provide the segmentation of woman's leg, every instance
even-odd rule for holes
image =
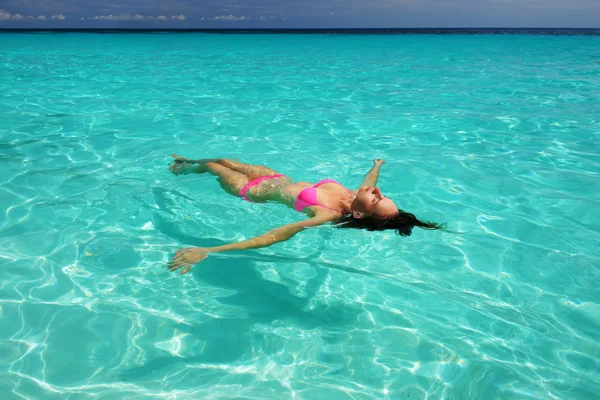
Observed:
[[[231,160],[225,159],[203,159],[197,160],[187,159],[174,155],[175,161],[169,168],[174,174],[202,173],[207,172],[218,177],[218,181],[223,190],[232,195],[238,197],[243,197],[240,192],[250,181],[266,176],[278,174],[275,171],[267,167],[256,165],[246,164]],[[252,186],[245,196],[252,194],[252,202],[264,202],[269,200],[274,195],[261,184],[260,188]]]
[[[218,177],[217,180],[222,188],[228,193],[235,196],[240,197],[240,191],[249,181],[247,176],[224,166],[219,163],[212,161],[210,161],[203,164],[203,168],[205,168],[207,172]]]
[[[169,165],[169,170],[176,175],[186,175],[190,173],[196,173],[201,174],[207,172],[207,168],[205,166],[206,163],[211,162],[218,162],[220,159],[202,159],[196,160],[185,158],[174,154],[171,156],[175,159],[173,163]]]
[[[258,165],[247,164],[232,160],[226,159],[219,159],[218,163],[230,169],[243,174],[247,176],[249,180],[253,180],[265,176],[277,174],[277,172],[270,168],[264,166]]]
[[[264,166],[241,163],[239,161],[221,158],[217,159],[213,158],[209,159],[188,159],[174,154],[175,162],[170,167],[171,171],[176,174],[201,173],[207,172],[206,163],[217,163],[222,165],[233,171],[246,175],[249,180],[253,180],[264,176],[277,174],[277,172],[270,168]]]

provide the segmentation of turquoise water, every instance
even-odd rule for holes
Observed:
[[[219,35],[3,34],[0,61],[0,207],[0,390],[3,399],[227,398],[278,399],[592,399],[600,392],[600,213],[600,153],[600,38],[583,36],[403,35],[393,36],[301,35]],[[281,224],[301,220],[303,215],[278,205],[252,204],[224,194],[211,176],[172,176],[166,167],[173,152],[190,157],[229,157],[266,165],[300,180],[337,179],[349,187],[357,186],[375,158],[386,158],[380,178],[380,188],[406,210],[425,220],[444,221],[464,235],[417,230],[409,237],[325,227],[306,231],[289,241],[266,249],[213,255],[185,276],[169,274],[165,263],[181,246],[211,246],[251,237]]]

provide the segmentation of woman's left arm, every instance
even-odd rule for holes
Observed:
[[[170,271],[181,269],[180,274],[183,274],[189,271],[193,264],[197,263],[205,259],[209,253],[260,248],[266,247],[279,242],[286,241],[304,229],[308,227],[320,225],[332,221],[340,216],[332,213],[324,213],[302,221],[285,225],[271,230],[259,236],[239,242],[208,248],[184,248],[177,250],[175,255],[169,265]]]

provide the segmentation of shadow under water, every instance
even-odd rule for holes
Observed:
[[[291,293],[289,288],[284,284],[264,279],[256,268],[257,262],[268,262],[277,264],[294,263],[304,263],[313,266],[322,249],[317,248],[314,254],[303,258],[262,256],[210,257],[202,262],[202,268],[193,268],[192,272],[197,281],[226,290],[230,294],[218,298],[219,303],[244,310],[244,315],[239,318],[223,317],[216,316],[209,320],[198,325],[178,324],[173,326],[179,331],[193,336],[199,344],[192,349],[195,355],[187,357],[165,356],[156,358],[139,367],[129,369],[120,374],[121,380],[132,380],[154,376],[163,376],[174,367],[193,364],[230,364],[247,359],[252,358],[253,351],[252,342],[257,340],[256,335],[263,336],[267,334],[254,330],[255,325],[269,325],[284,321],[287,327],[297,327],[304,330],[325,329],[328,333],[324,340],[329,344],[341,342],[348,327],[357,321],[359,316],[365,310],[356,305],[334,302],[311,304],[310,310],[307,305],[324,283],[329,273],[328,268],[316,268],[316,274],[306,282],[305,289],[306,296],[300,297]],[[201,247],[216,246],[224,243],[215,239],[203,239],[183,234],[176,224],[155,213],[153,222],[155,229],[180,243]],[[167,204],[164,200],[159,204]]]

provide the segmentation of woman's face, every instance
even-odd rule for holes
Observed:
[[[360,188],[354,200],[351,205],[351,208],[355,216],[363,216],[374,217],[383,219],[392,217],[398,214],[398,208],[392,200],[384,196],[379,188],[367,187],[366,186]]]

